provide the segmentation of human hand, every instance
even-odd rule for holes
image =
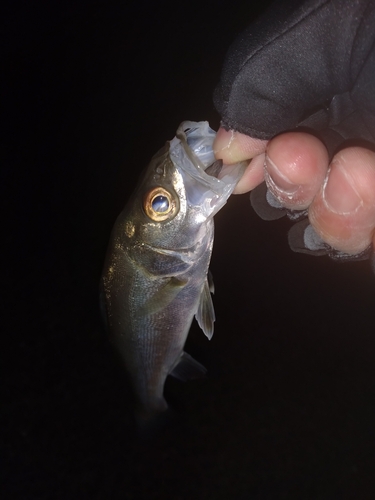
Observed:
[[[308,209],[309,220],[317,235],[326,243],[338,251],[350,255],[361,254],[375,241],[375,154],[371,149],[375,139],[374,96],[368,92],[373,85],[375,68],[375,54],[368,44],[374,42],[374,34],[364,36],[368,20],[374,18],[374,2],[362,0],[355,8],[351,2],[309,0],[303,3],[303,8],[286,12],[271,11],[237,40],[229,53],[224,69],[221,82],[215,94],[215,103],[222,115],[225,128],[219,129],[214,146],[216,157],[228,163],[252,159],[235,192],[242,193],[253,189],[265,180],[268,188],[279,205],[293,211]],[[356,146],[347,147],[345,141],[352,138],[366,141],[371,147],[363,147],[361,140]],[[281,132],[303,126],[304,132]],[[325,144],[314,135],[305,132],[310,129],[324,140]],[[363,34],[360,43],[355,39],[359,32]],[[272,33],[272,19],[278,19]],[[266,67],[273,70],[267,76]],[[326,42],[336,40],[335,46]],[[354,68],[357,76],[353,81]],[[340,29],[336,29],[333,18]]]
[[[293,210],[301,210],[307,208],[309,220],[316,233],[328,244],[337,250],[351,255],[363,252],[371,243],[375,246],[375,153],[363,147],[349,147],[338,152],[330,163],[327,150],[323,143],[313,135],[300,132],[291,132],[282,134],[269,141],[258,140],[237,132],[220,129],[214,145],[216,156],[227,164],[253,158],[234,192],[240,194],[252,190],[265,180],[269,190],[283,207]]]

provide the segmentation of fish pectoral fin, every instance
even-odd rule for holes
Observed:
[[[177,361],[170,373],[170,375],[184,382],[191,379],[195,379],[204,377],[206,375],[207,371],[205,367],[193,358],[190,355],[183,351]]]
[[[200,327],[203,331],[206,336],[209,340],[212,338],[214,330],[215,313],[211,295],[210,291],[213,290],[213,286],[212,275],[210,277],[211,283],[209,283],[209,278],[207,278],[204,284],[201,294],[199,305],[195,317]]]
[[[187,284],[187,280],[179,279],[175,277],[170,277],[172,278],[167,278],[157,293],[155,293],[151,299],[145,303],[143,307],[144,313],[151,314],[156,313],[165,308],[174,300],[177,295]]]
[[[214,294],[215,290],[213,278],[213,276],[210,270],[208,270],[207,278],[210,292],[212,293],[210,294]]]

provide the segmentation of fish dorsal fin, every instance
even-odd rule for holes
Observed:
[[[185,352],[183,351],[174,366],[170,374],[171,375],[179,380],[184,381],[191,379],[201,378],[201,377],[205,376],[207,371],[206,368]]]
[[[208,279],[206,279],[202,290],[199,305],[195,317],[200,327],[203,331],[206,336],[209,340],[212,338],[214,330],[215,313],[211,295],[211,291],[213,292],[214,287],[211,272]]]

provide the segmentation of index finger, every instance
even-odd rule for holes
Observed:
[[[264,172],[265,150],[269,141],[254,138],[240,133],[233,130],[228,131],[223,128],[219,128],[213,146],[214,152],[217,159],[222,159],[225,165],[247,160],[251,160],[248,166],[232,194],[242,194],[253,189],[261,183],[264,179]]]
[[[268,141],[254,138],[233,130],[226,130],[223,128],[219,128],[213,146],[213,148],[216,158],[223,160],[224,164],[231,164],[246,160],[249,160],[260,154],[265,152]]]

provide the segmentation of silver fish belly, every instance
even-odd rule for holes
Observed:
[[[215,135],[206,122],[183,122],[177,131],[176,137],[154,156],[133,196],[117,220],[113,229],[102,276],[102,285],[109,330],[112,341],[120,353],[130,377],[139,404],[144,414],[152,414],[167,410],[167,404],[163,395],[165,379],[170,374],[182,379],[206,372],[204,367],[190,357],[183,349],[194,316],[207,337],[212,338],[215,317],[211,296],[212,286],[207,276],[212,251],[214,232],[213,216],[225,203],[243,172],[245,165],[223,166],[218,178],[206,173],[214,161],[212,146]]]

